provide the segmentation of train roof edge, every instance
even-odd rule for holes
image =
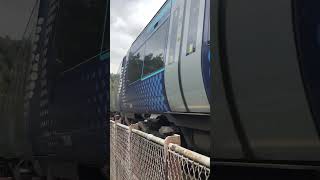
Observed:
[[[161,11],[166,10],[165,8],[169,8],[171,11],[172,3],[172,2],[176,1],[174,0],[166,0],[156,13],[148,23],[139,34],[136,38],[131,44],[128,50],[129,52],[132,47],[146,31],[150,26],[151,28],[150,24],[151,26],[153,21],[154,22],[156,23],[158,21],[154,21],[158,16],[159,18],[159,13],[160,15]]]

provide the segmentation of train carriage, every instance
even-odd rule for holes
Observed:
[[[215,0],[212,13],[213,21],[212,37],[215,44],[212,86],[212,91],[214,99],[212,133],[214,160],[217,165],[247,166],[298,169],[319,169],[320,154],[319,107],[319,52],[320,48],[319,33],[320,15],[319,10],[320,2],[316,0],[303,1],[297,0],[267,0],[263,1],[249,0],[237,1]]]
[[[109,42],[109,30],[106,26],[108,22],[108,1],[78,1],[40,0],[37,27],[38,31],[36,35],[38,37],[35,43],[36,47],[33,52],[35,59],[32,59],[32,66],[37,66],[37,71],[30,74],[36,76],[34,80],[26,83],[33,83],[35,87],[32,91],[33,96],[25,101],[29,105],[25,110],[29,136],[32,146],[32,155],[34,160],[39,163],[41,168],[38,172],[48,176],[65,177],[73,176],[84,178],[91,167],[101,175],[100,169],[105,166],[108,158],[107,154],[109,145],[107,136],[108,132],[107,123],[109,104]],[[84,43],[79,43],[79,38]]]
[[[118,111],[124,114],[126,117],[137,118],[137,115],[142,116],[146,114],[157,114],[162,116],[185,131],[190,131],[192,128],[193,133],[183,133],[191,135],[190,139],[197,139],[197,131],[209,135],[208,128],[210,109],[209,101],[210,93],[210,52],[209,48],[210,44],[209,24],[210,0],[204,0],[197,1],[191,0],[168,0],[164,4],[140,34],[131,46],[121,65],[121,82],[118,97]],[[198,147],[201,151],[209,151],[209,147]],[[188,145],[197,147],[196,142],[189,142]]]

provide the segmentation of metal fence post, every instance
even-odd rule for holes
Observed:
[[[129,127],[130,132],[132,132],[132,129],[140,130],[139,129],[138,123],[134,124],[131,124]]]
[[[178,161],[180,166],[180,171],[179,175],[181,178],[176,178],[178,179],[193,179],[191,180],[203,179],[208,180],[210,175],[210,158],[201,154],[195,152],[175,144],[169,144],[169,157],[173,159],[173,161]],[[173,174],[175,178],[177,176]]]
[[[181,142],[180,135],[174,134],[174,135],[166,137],[164,141],[164,157],[165,167],[166,165],[165,171],[166,175],[165,175],[167,179],[171,179],[170,176],[170,174],[179,174],[179,166],[178,162],[176,162],[176,166],[174,166],[178,168],[174,169],[171,169],[173,168],[169,166],[171,165],[169,158],[169,144],[174,144],[181,145]]]

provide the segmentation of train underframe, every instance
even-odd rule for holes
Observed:
[[[175,113],[153,114],[124,113],[114,113],[113,115],[115,120],[122,123],[127,125],[134,124],[138,124],[139,129],[147,133],[152,134],[158,137],[163,138],[174,134],[178,134],[181,136],[181,140],[182,146],[197,152],[205,155],[210,156],[210,145],[211,147],[210,138],[210,114],[181,113]]]

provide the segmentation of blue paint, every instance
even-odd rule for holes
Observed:
[[[209,29],[210,23],[210,0],[206,0],[205,18],[203,36],[203,40],[202,45],[203,43],[202,50],[202,72],[205,89],[208,99],[211,99],[211,74],[211,52],[208,43],[210,40],[210,31],[209,33],[210,27]]]
[[[123,111],[127,112],[144,113],[161,113],[170,111],[167,99],[165,95],[164,78],[164,74],[163,70],[147,78],[143,81],[139,81],[132,85],[126,87],[123,92],[125,94],[121,98],[120,102]]]
[[[110,53],[109,52],[105,52],[105,53],[100,54],[100,60],[102,61],[110,58]]]

